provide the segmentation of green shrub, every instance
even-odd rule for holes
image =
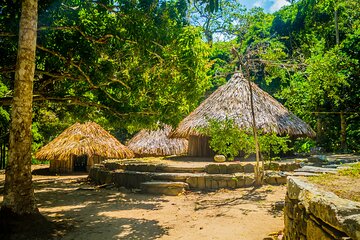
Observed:
[[[33,165],[44,164],[49,164],[49,161],[48,160],[44,161],[41,161],[35,158],[32,158],[31,164]]]
[[[200,133],[210,137],[209,144],[211,149],[218,154],[226,156],[228,160],[233,160],[242,150],[247,156],[255,152],[255,144],[252,129],[241,130],[234,122],[234,120],[226,118],[225,120],[221,121],[213,120],[209,120],[209,125],[206,127],[198,129]],[[288,136],[284,137],[277,136],[275,133],[267,133],[265,134],[259,131],[258,136],[261,153],[266,160],[272,160],[271,155],[272,153],[276,155],[282,152],[285,153],[291,150],[288,145],[290,141]]]
[[[226,118],[224,121],[209,120],[209,124],[208,127],[199,129],[200,133],[201,133],[210,137],[209,144],[211,149],[217,153],[226,156],[228,160],[233,160],[235,156],[237,156],[241,150],[245,152],[251,152],[250,148],[253,148],[253,139],[245,131],[241,131],[234,123],[235,120]]]
[[[294,146],[294,151],[297,153],[310,153],[311,149],[316,146],[316,142],[313,140],[309,138],[303,138],[295,141]]]

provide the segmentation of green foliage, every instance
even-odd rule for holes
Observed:
[[[208,127],[199,129],[200,133],[201,133],[210,137],[209,143],[212,150],[219,154],[226,156],[228,160],[233,160],[235,156],[239,155],[239,151],[250,152],[253,147],[253,143],[251,138],[245,131],[241,131],[234,123],[234,120],[226,118],[224,121],[209,120],[209,123]]]
[[[49,161],[42,161],[35,159],[37,158],[32,158],[31,164],[34,165],[44,164],[48,164],[51,162]]]
[[[66,127],[75,122],[94,121],[99,122],[104,126],[118,132],[135,131],[155,124],[159,121],[175,125],[196,106],[211,84],[207,76],[209,48],[202,40],[200,30],[188,24],[187,17],[187,0],[159,1],[154,0],[144,1],[81,1],[67,0],[54,2],[44,1],[39,3],[39,28],[37,42],[38,46],[34,84],[34,123],[33,130],[35,143],[47,142]],[[1,6],[0,31],[10,35],[1,35],[0,58],[0,97],[11,97],[16,58],[16,38],[18,21],[19,5],[7,0],[5,6]],[[0,109],[1,118],[6,120],[6,110]]]
[[[312,139],[306,138],[300,138],[302,139],[297,139],[294,143],[294,152],[297,153],[310,153],[311,149],[316,146],[316,142]]]
[[[233,119],[226,118],[224,121],[209,120],[209,124],[207,127],[199,129],[200,133],[210,137],[209,143],[211,149],[218,153],[226,156],[229,160],[233,160],[235,156],[239,155],[240,151],[244,152],[247,156],[255,152],[255,144],[253,135],[251,130],[242,130],[235,124]],[[267,133],[265,134],[259,131],[258,136],[261,153],[266,160],[272,160],[272,154],[276,155],[290,151],[289,144],[290,141],[288,136],[282,137],[278,136],[274,133]]]
[[[43,145],[43,140],[44,140],[43,136],[39,133],[39,123],[36,122],[32,124],[32,128],[31,131],[33,140],[32,145],[32,149],[33,153],[35,151]]]
[[[260,130],[259,133],[259,142],[261,154],[263,155],[264,160],[273,160],[273,155],[277,156],[281,153],[286,153],[292,149],[289,146],[290,140],[288,136],[279,136],[274,133],[268,133],[262,134]]]

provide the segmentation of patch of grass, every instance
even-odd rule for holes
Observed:
[[[319,188],[335,193],[337,196],[354,201],[360,201],[360,163],[352,164],[346,165],[349,167],[339,170],[337,174],[324,174],[316,176],[308,177],[309,181],[319,186]]]
[[[333,174],[320,174],[322,175],[312,176],[308,177],[308,178],[312,183],[321,184],[325,183],[329,181],[333,181],[337,179],[338,177],[337,175]]]
[[[357,163],[349,165],[349,167],[347,168],[342,169],[338,171],[338,174],[341,176],[345,176],[356,177],[356,178],[360,177],[360,162]]]

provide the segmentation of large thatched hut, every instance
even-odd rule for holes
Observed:
[[[57,172],[88,171],[94,164],[99,163],[106,158],[130,158],[134,156],[133,152],[125,146],[121,144],[118,140],[96,123],[90,122],[82,124],[76,123],[68,128],[52,141],[40,149],[36,154],[36,158],[42,160],[50,160],[50,171]]]
[[[133,151],[135,155],[139,157],[154,156],[158,156],[179,155],[186,154],[188,149],[188,140],[183,138],[169,138],[169,135],[173,129],[171,126],[163,124],[156,130],[152,130],[144,129],[140,131],[128,142],[127,146]]]
[[[195,156],[208,156],[212,155],[208,142],[208,137],[200,134],[197,129],[207,126],[210,119],[218,120],[233,119],[236,125],[243,129],[248,129],[252,127],[249,84],[241,73],[236,73],[226,84],[220,87],[205,100],[191,113],[184,119],[180,123],[171,135],[171,137],[179,137],[189,139],[188,155]],[[294,137],[307,136],[312,137],[316,134],[306,123],[289,111],[280,103],[267,93],[258,87],[255,83],[252,83],[254,108],[257,128],[261,129],[265,132],[274,132],[280,135],[288,135]]]

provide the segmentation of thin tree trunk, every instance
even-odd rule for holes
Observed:
[[[317,115],[316,128],[316,140],[317,144],[321,144],[322,142],[322,134],[323,136],[322,132],[323,132],[322,130],[323,126],[322,125],[322,121],[321,114],[319,113],[315,114]]]
[[[336,45],[339,45],[339,40],[340,42],[339,38],[339,34],[338,19],[338,11],[336,8],[334,12],[335,29],[336,41]]]
[[[8,163],[6,168],[5,187],[4,199],[1,210],[11,212],[17,215],[31,214],[38,212],[36,205],[32,183],[31,168],[31,141],[32,105],[33,83],[35,64],[35,58],[37,26],[37,0],[22,0],[22,9],[20,21],[18,49],[17,63],[15,75],[15,82],[13,102],[11,115],[11,119],[9,143],[9,154]]]
[[[341,127],[341,147],[342,151],[346,152],[345,151],[347,150],[346,137],[346,120],[345,116],[343,112],[340,113]]]
[[[345,152],[347,150],[346,139],[346,120],[343,112],[340,112],[340,116],[341,132],[341,150]],[[338,11],[339,10],[335,9],[334,14],[335,27],[336,41],[336,45],[339,45],[340,42],[339,37],[338,17]]]
[[[250,78],[249,70],[247,69],[246,68],[247,74],[247,78],[249,86],[250,96],[250,103],[252,119],[252,125],[254,140],[255,144],[256,156],[256,162],[254,171],[255,177],[255,185],[258,186],[262,185],[263,181],[263,169],[262,171],[263,165],[261,168],[260,165],[260,148],[258,140],[256,123],[255,116],[254,106],[253,99],[253,91]]]

